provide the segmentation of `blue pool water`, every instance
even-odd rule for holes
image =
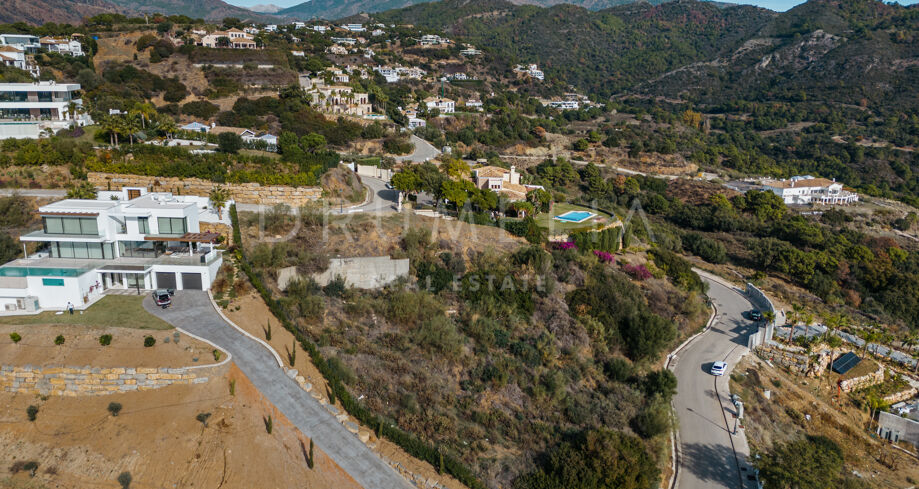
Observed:
[[[570,222],[577,223],[581,222],[596,216],[594,213],[586,211],[570,211],[557,216],[554,219],[566,222]]]
[[[0,277],[22,277],[33,276],[56,277],[78,277],[87,271],[83,269],[73,268],[51,268],[29,267],[21,267],[11,266],[9,267],[0,267]]]

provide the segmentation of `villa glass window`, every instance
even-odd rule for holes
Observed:
[[[110,243],[93,243],[71,242],[53,242],[49,244],[49,250],[51,257],[56,258],[110,259],[114,258],[112,244]]]
[[[155,258],[162,254],[165,250],[165,244],[162,242],[146,241],[119,241],[119,253],[121,257]]]
[[[181,235],[187,232],[186,222],[185,218],[158,217],[158,234],[171,235]]]
[[[95,236],[99,235],[97,220],[94,218],[60,217],[46,216],[43,219],[44,232],[48,234],[90,235]]]
[[[138,228],[140,234],[150,234],[149,222],[149,218],[145,217],[139,217],[138,220]]]

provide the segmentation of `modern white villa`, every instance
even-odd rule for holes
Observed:
[[[793,205],[808,204],[812,203],[833,205],[838,204],[850,204],[858,201],[858,194],[843,190],[843,184],[832,180],[805,175],[807,176],[795,176],[786,180],[771,180],[763,182],[763,189],[772,192],[781,197],[786,204]]]
[[[83,126],[93,123],[89,116],[77,114],[75,109],[82,107],[82,101],[79,97],[80,85],[73,83],[58,83],[44,81],[31,83],[0,83],[0,139],[11,138],[38,138],[45,129],[55,130],[64,129],[73,125]]]
[[[225,211],[220,217],[206,197],[173,195],[169,193],[150,193],[144,188],[126,188],[120,191],[100,192],[96,200],[67,199],[40,207],[38,213],[42,219],[42,229],[22,236],[24,252],[28,243],[39,243],[39,250],[27,258],[14,260],[0,267],[0,314],[19,314],[45,310],[61,310],[71,303],[77,310],[86,308],[112,289],[146,290],[158,288],[208,290],[222,263],[222,254],[216,247],[220,233],[202,231],[202,224],[217,223],[228,225],[230,219]]]

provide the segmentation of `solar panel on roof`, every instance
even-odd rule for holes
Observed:
[[[860,363],[861,359],[853,352],[848,352],[836,359],[833,364],[833,371],[839,374],[844,374]]]

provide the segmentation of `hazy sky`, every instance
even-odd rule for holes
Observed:
[[[779,11],[783,11],[804,2],[800,0],[724,0],[733,3],[740,3],[756,5]],[[303,3],[304,0],[224,0],[233,5],[248,6],[262,4],[273,4],[283,7],[287,7]],[[900,0],[900,4],[912,4],[919,3],[919,0]]]

